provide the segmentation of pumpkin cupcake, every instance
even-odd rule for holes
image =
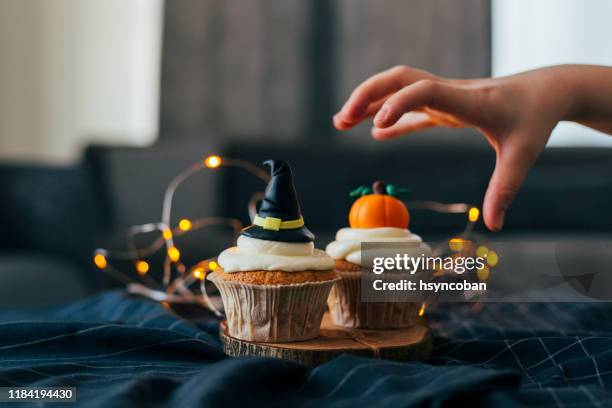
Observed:
[[[330,289],[338,279],[333,270],[334,260],[323,251],[313,247],[314,236],[305,226],[293,183],[291,169],[285,162],[269,160],[263,163],[270,168],[271,176],[261,207],[252,225],[242,231],[237,241],[237,246],[225,250],[218,257],[219,268],[208,277],[220,291],[224,305],[229,335],[242,340],[268,342],[285,342],[305,340],[317,337]]]
[[[334,271],[342,278],[332,289],[328,302],[332,319],[336,325],[353,328],[386,329],[409,327],[415,323],[420,305],[413,302],[361,302],[361,280],[366,272],[362,263],[361,244],[365,242],[377,242],[401,243],[407,256],[417,257],[423,255],[427,256],[431,251],[428,245],[424,243],[420,237],[409,230],[410,215],[406,205],[396,197],[408,191],[377,180],[371,188],[361,187],[350,194],[359,197],[353,204],[349,214],[349,227],[340,229],[336,235],[336,239],[327,246],[326,251],[335,261]]]

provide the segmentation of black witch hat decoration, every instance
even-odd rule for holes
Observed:
[[[284,242],[314,242],[314,236],[305,226],[293,181],[292,171],[288,164],[280,160],[267,160],[263,164],[269,168],[271,173],[271,178],[265,191],[263,201],[257,215],[253,221],[253,224],[242,230],[241,235],[259,239]]]

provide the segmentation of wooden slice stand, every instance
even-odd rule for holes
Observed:
[[[327,312],[321,325],[320,336],[314,339],[305,341],[288,343],[265,343],[244,341],[232,337],[227,334],[227,326],[225,320],[221,323],[220,336],[225,354],[236,357],[243,356],[275,357],[300,363],[311,366],[315,366],[326,362],[343,353],[361,356],[401,361],[421,361],[427,359],[431,353],[432,343],[429,329],[424,319],[419,320],[415,326],[405,329],[377,330],[351,329],[335,326],[332,322]]]

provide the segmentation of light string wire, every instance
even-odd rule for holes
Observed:
[[[216,155],[209,155],[203,160],[192,164],[173,178],[164,192],[161,221],[131,226],[126,232],[127,251],[112,251],[102,248],[95,249],[94,258],[95,265],[114,279],[126,285],[128,293],[140,295],[159,302],[178,303],[196,303],[212,311],[217,315],[221,315],[208,296],[205,283],[206,275],[217,268],[216,258],[207,259],[189,268],[180,260],[180,250],[176,247],[174,238],[202,228],[214,226],[224,226],[232,229],[234,242],[244,225],[237,218],[215,217],[206,217],[193,220],[182,218],[177,227],[171,228],[172,203],[175,193],[181,184],[191,177],[205,169],[216,169],[220,167],[235,167],[243,169],[261,179],[266,185],[270,178],[264,170],[244,160],[227,158],[223,159]],[[163,265],[163,272],[161,285],[148,274],[150,267],[143,259],[156,253],[165,246],[166,253]],[[109,264],[107,259],[128,260],[132,262],[141,281],[139,282]],[[146,247],[140,249],[136,244],[136,236],[156,232],[162,233]],[[263,192],[255,192],[248,203],[249,214],[252,219],[256,213],[257,203],[263,196]],[[188,288],[197,280],[201,281],[200,287],[201,295],[196,294]],[[172,275],[173,266],[177,273],[173,280]],[[164,290],[155,289],[161,286]]]
[[[110,251],[104,248],[97,248],[94,253],[94,264],[112,278],[125,285],[128,293],[139,295],[166,305],[170,303],[183,304],[197,304],[221,316],[220,312],[208,296],[205,283],[205,276],[219,267],[215,257],[206,259],[188,268],[181,260],[181,254],[173,239],[197,230],[214,226],[220,226],[232,228],[234,243],[243,227],[242,222],[238,218],[212,216],[191,220],[182,217],[176,227],[171,226],[172,205],[175,193],[182,183],[203,170],[224,167],[233,167],[240,168],[255,176],[267,184],[270,178],[265,170],[245,160],[209,155],[202,160],[192,164],[174,177],[165,190],[162,207],[161,221],[132,226],[126,231],[127,251]],[[432,201],[413,201],[406,203],[410,209],[428,210],[440,213],[459,214],[468,214],[468,221],[462,233],[448,241],[448,248],[458,254],[471,247],[469,239],[480,216],[479,208],[466,203],[452,203],[448,204]],[[144,259],[155,254],[165,246],[166,254],[163,263],[163,271],[161,284],[148,274],[150,266]],[[136,280],[109,264],[108,259],[132,261],[140,281]],[[257,214],[257,206],[264,196],[264,192],[258,191],[251,196],[247,206],[251,222]],[[137,236],[156,232],[161,233],[148,245],[139,249],[136,243]],[[419,311],[419,316],[424,315],[427,304],[432,300],[425,299]],[[194,293],[189,287],[199,280],[200,294]],[[437,247],[433,253],[444,253],[448,251],[445,244]],[[477,251],[483,248],[488,252],[495,254],[486,247],[480,246]],[[177,272],[174,278],[172,272],[173,268]]]

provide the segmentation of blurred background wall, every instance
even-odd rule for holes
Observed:
[[[221,132],[244,138],[257,136],[275,139],[316,138],[326,140],[335,135],[329,120],[354,86],[371,74],[398,64],[407,64],[447,75],[461,77],[482,76],[490,74],[490,13],[488,0],[470,0],[458,2],[451,0],[416,1],[395,0],[283,1],[258,0],[249,2],[214,0],[187,0],[166,3],[162,83],[161,138],[199,138]],[[363,136],[369,129],[362,127],[357,132]]]

